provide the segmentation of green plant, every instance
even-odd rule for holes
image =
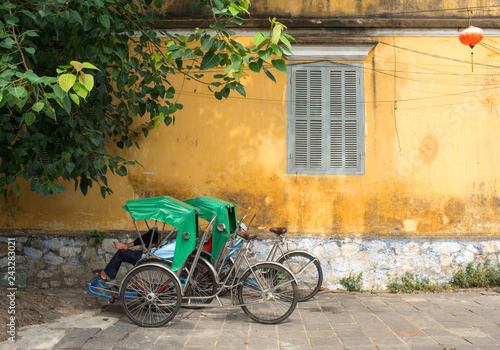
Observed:
[[[483,288],[496,287],[500,286],[500,263],[493,267],[491,264],[491,260],[487,257],[484,263],[479,263],[475,264],[471,262],[467,264],[467,266],[458,270],[449,283],[454,287],[459,288]]]
[[[127,166],[139,163],[117,156],[120,148],[139,147],[138,140],[153,128],[174,123],[176,112],[183,108],[179,96],[188,79],[204,86],[218,99],[227,98],[232,90],[246,97],[243,83],[248,71],[262,72],[273,81],[277,81],[271,71],[286,72],[285,55],[290,52],[290,36],[285,33],[286,27],[272,18],[269,34],[257,33],[251,46],[245,46],[234,39],[235,32],[225,27],[241,25],[244,17],[249,15],[250,0],[198,0],[192,7],[193,12],[207,14],[210,25],[206,28],[193,28],[192,34],[187,36],[171,33],[162,29],[162,20],[169,16],[161,7],[173,3],[160,0],[42,0],[34,1],[8,0],[0,3],[0,193],[19,192],[24,179],[32,191],[48,196],[64,191],[67,180],[85,195],[93,185],[97,185],[103,198],[112,192],[107,177],[111,174],[127,176]]]
[[[406,271],[404,275],[400,277],[396,277],[392,279],[390,283],[387,285],[387,289],[392,293],[412,293],[416,291],[435,292],[441,289],[441,287],[434,283],[430,282],[428,278],[421,279],[418,275]]]
[[[96,230],[95,230],[91,232],[91,234],[94,238],[94,242],[97,244],[102,244],[103,241],[105,237],[105,232]]]
[[[360,272],[360,273],[356,275],[351,273],[349,273],[349,275],[350,276],[341,278],[340,283],[343,286],[348,290],[346,291],[361,291],[362,285],[362,276],[363,272]]]

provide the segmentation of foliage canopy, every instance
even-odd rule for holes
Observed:
[[[169,125],[175,121],[175,113],[183,107],[177,102],[181,90],[168,81],[174,74],[206,85],[217,99],[227,98],[232,91],[246,95],[242,82],[248,69],[255,72],[264,72],[271,80],[276,81],[269,66],[286,73],[285,52],[290,52],[290,36],[285,33],[286,27],[272,19],[269,34],[259,33],[254,38],[254,47],[246,47],[233,39],[234,33],[227,25],[241,25],[250,5],[250,0],[200,0],[192,5],[193,10],[204,10],[212,21],[209,29],[195,29],[189,37],[152,29],[161,17],[162,0],[41,0],[36,2],[9,0],[0,5],[0,190],[5,196],[10,191],[19,194],[19,178],[29,181],[32,191],[48,196],[65,190],[61,181],[70,180],[84,195],[93,184],[99,185],[103,197],[112,192],[108,185],[108,172],[122,176],[127,174],[127,166],[137,162],[111,154],[110,142],[120,148],[138,146],[136,140],[139,135],[147,136],[150,130],[163,124]]]

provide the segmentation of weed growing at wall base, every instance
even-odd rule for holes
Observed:
[[[95,230],[91,232],[91,234],[94,238],[94,242],[97,244],[101,244],[103,241],[105,237],[105,232]]]
[[[392,293],[412,293],[417,291],[430,292],[436,292],[449,287],[447,285],[441,286],[431,282],[426,278],[421,279],[420,277],[412,273],[407,272],[402,276],[393,278],[389,284],[387,285],[387,289]]]
[[[362,276],[363,272],[361,272],[357,275],[353,275],[355,274],[350,273],[348,277],[345,277],[341,278],[340,283],[343,286],[348,290],[346,291],[357,291],[357,292],[361,291],[362,285]]]
[[[460,288],[483,288],[500,287],[500,264],[493,266],[491,265],[491,261],[488,257],[485,262],[474,264],[471,262],[465,267],[456,272],[450,283],[455,287]]]

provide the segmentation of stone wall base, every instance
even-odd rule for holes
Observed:
[[[489,259],[492,264],[498,264],[500,257],[500,240],[469,240],[461,239],[437,240],[417,239],[305,238],[288,239],[290,249],[306,250],[316,255],[321,262],[324,276],[324,287],[331,289],[341,288],[340,279],[363,271],[363,287],[367,289],[376,289],[383,290],[393,277],[401,276],[407,271],[438,284],[448,283],[457,269],[471,262],[480,262]],[[116,250],[112,242],[117,238],[108,235],[101,244],[96,244],[90,235],[73,237],[48,235],[22,236],[17,235],[9,237],[15,239],[16,266],[16,285],[20,287],[26,286],[47,288],[54,287],[82,287],[92,276],[91,269],[104,267]],[[8,253],[8,234],[0,236],[0,286],[7,286],[9,266]],[[272,239],[255,240],[255,260],[265,260],[272,243]],[[136,237],[131,233],[126,238],[122,235],[118,238],[122,242]],[[126,273],[127,268],[123,268],[119,277]]]

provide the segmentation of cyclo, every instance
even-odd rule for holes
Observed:
[[[290,316],[296,307],[298,295],[296,281],[293,273],[287,267],[275,262],[262,262],[251,264],[249,258],[252,242],[256,235],[237,231],[235,204],[213,198],[202,202],[211,209],[201,209],[167,196],[127,201],[123,208],[129,212],[140,237],[137,221],[144,220],[149,227],[158,228],[158,222],[172,226],[173,230],[160,241],[160,246],[175,236],[176,242],[173,260],[169,261],[155,256],[155,248],[147,249],[144,257],[126,275],[115,292],[95,279],[86,284],[92,293],[108,297],[111,301],[120,300],[125,313],[133,323],[146,327],[159,327],[171,321],[179,311],[181,305],[212,306],[207,303],[216,300],[220,307],[239,306],[252,319],[261,323],[272,324],[281,322]],[[213,262],[224,261],[226,252],[235,251],[234,262],[229,271],[215,268],[202,257],[202,252],[210,236],[210,230],[216,221],[216,229],[212,229],[212,254]],[[199,230],[199,214],[208,219],[210,211],[215,211],[218,215],[212,216],[205,230]],[[243,242],[235,247],[234,243],[238,234],[242,234]],[[219,297],[228,290],[230,291],[230,298]]]

